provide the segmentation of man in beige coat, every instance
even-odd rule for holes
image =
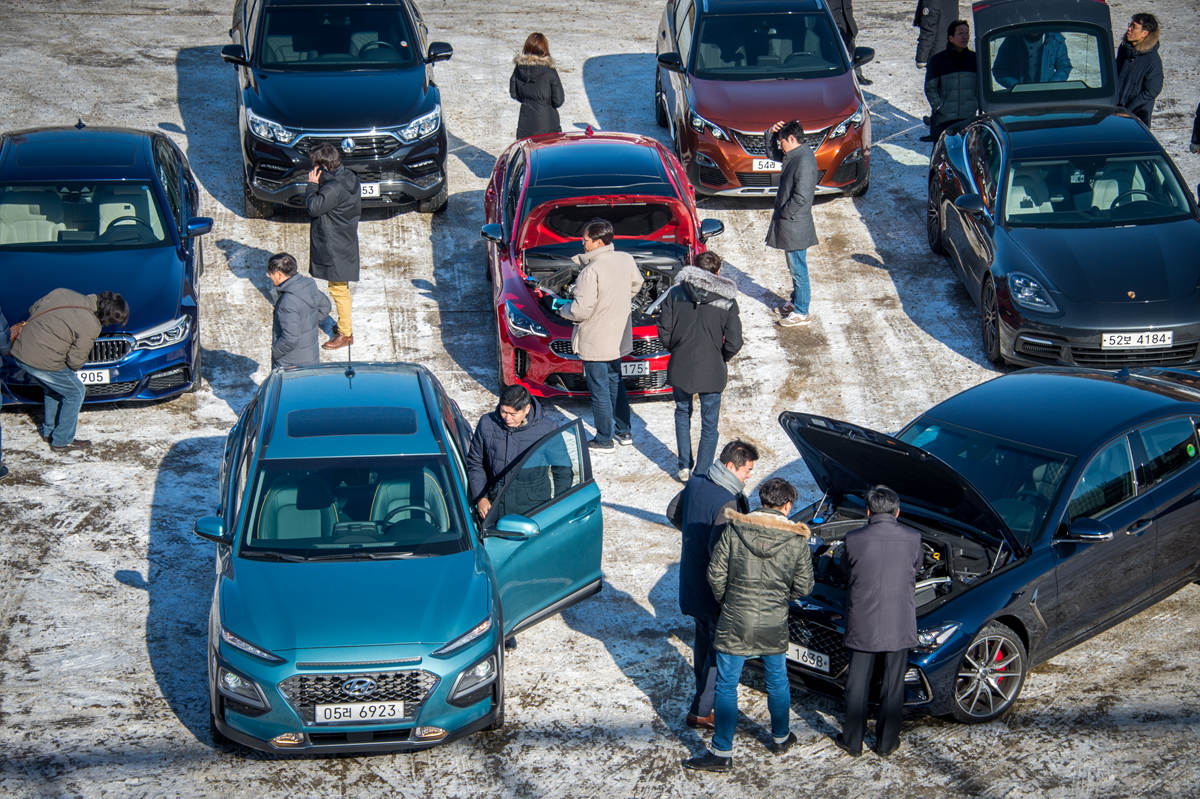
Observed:
[[[614,233],[612,225],[604,219],[594,219],[584,227],[582,239],[585,251],[573,259],[584,267],[577,278],[574,300],[557,310],[563,318],[577,323],[572,339],[573,351],[581,358],[590,394],[596,432],[588,447],[594,452],[615,451],[614,439],[622,444],[632,444],[631,413],[626,389],[621,374],[621,358],[632,351],[631,299],[641,290],[643,279],[631,255],[616,251],[612,244]]]

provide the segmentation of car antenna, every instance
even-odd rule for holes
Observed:
[[[348,380],[349,388],[352,389],[352,380],[355,375],[355,372],[352,365],[351,356],[351,344],[347,343],[347,365],[344,373]]]
[[[74,127],[79,130],[81,130],[86,127],[81,118],[78,118],[76,125]]]
[[[590,137],[594,136],[594,130],[589,123],[586,127],[586,136]]]
[[[1131,375],[1129,367],[1125,367],[1115,375],[1114,375],[1113,379],[1117,381],[1126,382],[1130,379]]]

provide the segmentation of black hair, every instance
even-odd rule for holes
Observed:
[[[281,273],[288,277],[294,276],[297,273],[298,267],[296,260],[293,256],[286,252],[282,252],[271,256],[268,261],[266,271],[269,273]]]
[[[595,240],[600,240],[606,245],[611,244],[614,236],[614,230],[612,225],[609,221],[599,218],[595,218],[586,224],[583,229],[583,234],[590,239]]]
[[[804,142],[805,133],[802,124],[797,120],[791,120],[782,126],[776,135],[776,141],[780,142],[789,137],[794,137],[799,142]]]
[[[760,499],[764,507],[775,509],[781,508],[789,503],[794,503],[798,495],[797,490],[787,481],[778,477],[772,477],[761,484],[758,491]]]
[[[719,462],[723,464],[732,463],[735,468],[740,468],[748,462],[758,461],[759,457],[759,451],[753,444],[739,439],[735,439],[725,445],[719,456]]]
[[[519,412],[531,404],[531,396],[527,389],[521,385],[514,385],[506,387],[500,394],[499,401],[500,406],[511,408]]]
[[[312,151],[310,158],[313,163],[327,171],[335,172],[342,167],[342,158],[336,147],[331,144],[326,143],[319,146]]]
[[[883,485],[877,485],[867,491],[865,497],[867,507],[871,514],[894,515],[899,508],[899,498],[895,491]]]
[[[947,30],[947,40],[953,37],[960,26],[969,26],[969,22],[959,19],[950,23]]]
[[[96,316],[102,326],[123,325],[128,321],[129,313],[129,307],[127,302],[120,294],[108,291],[97,294],[97,303]]]
[[[1159,24],[1157,19],[1153,14],[1147,13],[1138,13],[1131,16],[1131,22],[1140,25],[1142,29],[1149,33],[1155,33],[1159,28]]]
[[[712,251],[707,251],[697,255],[695,259],[695,266],[705,270],[713,274],[718,274],[722,264],[722,258]]]

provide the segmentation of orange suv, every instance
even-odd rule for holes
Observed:
[[[657,123],[670,129],[675,150],[698,194],[740,196],[775,195],[782,165],[775,159],[763,132],[778,120],[798,119],[804,127],[806,143],[815,151],[819,170],[817,194],[843,193],[854,197],[868,191],[870,152],[870,115],[853,69],[874,59],[874,50],[860,46],[850,55],[823,0],[667,0],[657,39],[655,103]]]

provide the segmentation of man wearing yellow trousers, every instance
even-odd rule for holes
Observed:
[[[357,227],[361,213],[360,187],[357,174],[344,166],[338,151],[333,145],[325,144],[316,148],[310,156],[314,165],[308,177],[306,208],[312,219],[310,231],[310,271],[314,277],[328,281],[328,290],[337,312],[338,319],[334,338],[322,345],[327,350],[339,349],[354,344],[351,316],[351,297],[348,283],[359,281],[360,262]]]

